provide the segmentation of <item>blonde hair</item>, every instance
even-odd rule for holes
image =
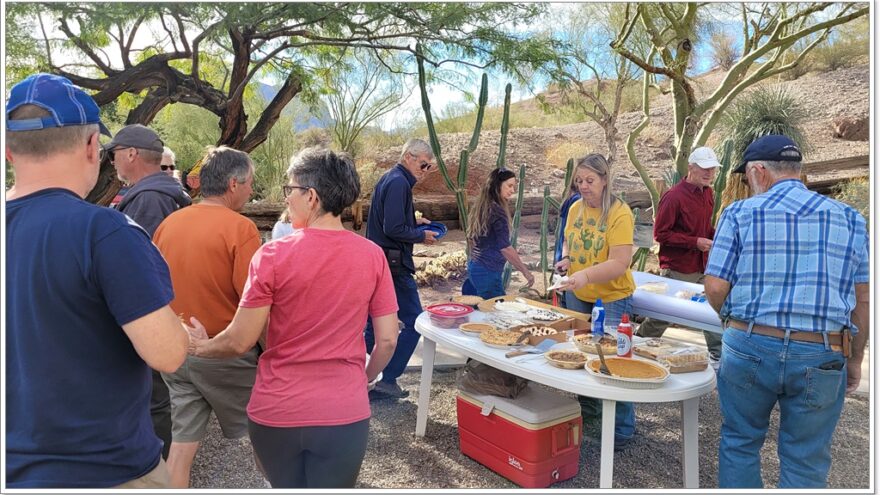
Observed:
[[[602,213],[599,220],[598,226],[601,227],[605,225],[612,205],[620,199],[611,194],[611,184],[612,180],[611,171],[611,167],[606,158],[599,154],[593,153],[586,156],[578,160],[575,169],[575,173],[580,169],[591,170],[604,179],[606,182],[602,195],[601,207]],[[587,208],[583,208],[581,214],[585,214]]]

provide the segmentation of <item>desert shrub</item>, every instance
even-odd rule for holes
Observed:
[[[845,67],[860,65],[869,63],[870,47],[870,33],[869,18],[865,16],[836,27],[827,41],[813,50],[807,57],[811,57],[818,69],[830,71]]]
[[[735,101],[723,118],[721,124],[721,137],[733,140],[732,163],[738,163],[747,146],[759,137],[771,134],[784,134],[794,140],[804,152],[808,151],[809,144],[802,126],[808,116],[801,100],[790,93],[782,86],[760,86]]]
[[[359,160],[356,163],[356,168],[360,179],[361,189],[361,193],[360,198],[366,198],[371,196],[376,184],[383,174],[384,174],[385,170],[379,167],[373,161]]]
[[[732,143],[730,162],[738,165],[747,146],[759,137],[771,134],[785,134],[797,143],[804,152],[809,151],[809,144],[802,126],[808,116],[801,101],[780,86],[759,86],[734,102],[721,121],[720,132],[720,139],[730,139]],[[732,202],[749,197],[750,189],[741,182],[742,174],[730,174],[726,181],[726,185],[722,194],[718,214]]]
[[[736,62],[739,57],[735,44],[735,39],[727,33],[721,32],[712,33],[709,43],[712,51],[712,59],[714,63],[725,71],[730,69]]]
[[[311,147],[330,147],[332,141],[332,137],[330,133],[327,129],[316,127],[311,127],[300,132],[296,135],[296,139],[299,150],[300,149]]]
[[[563,142],[555,146],[550,147],[545,151],[546,163],[557,167],[564,168],[567,162],[571,158],[577,159],[594,151],[590,145],[586,143],[570,142]]]
[[[853,207],[863,215],[870,226],[870,184],[867,178],[862,177],[841,182],[836,185],[832,194],[832,198],[847,204]]]

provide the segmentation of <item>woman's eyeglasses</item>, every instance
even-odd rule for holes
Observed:
[[[169,170],[174,171],[175,169],[175,165],[171,164],[173,165],[160,165],[160,169],[163,171],[165,171]]]
[[[304,186],[296,186],[286,185],[282,187],[282,191],[285,198],[289,196],[293,191],[294,189],[298,189],[307,191],[312,188]]]

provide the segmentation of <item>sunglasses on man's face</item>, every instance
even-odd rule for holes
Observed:
[[[163,171],[165,171],[169,170],[174,171],[175,169],[175,165],[171,164],[172,165],[160,165],[160,169]]]
[[[420,165],[420,169],[423,171],[430,171],[434,166],[433,164],[426,162],[422,162]]]

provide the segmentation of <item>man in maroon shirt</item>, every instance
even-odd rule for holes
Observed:
[[[688,174],[684,179],[668,190],[660,200],[654,226],[654,238],[660,244],[659,261],[662,276],[678,280],[702,284],[706,265],[714,234],[711,218],[714,206],[714,194],[711,185],[714,181],[716,170],[720,165],[713,150],[707,147],[701,147],[694,150],[689,157]],[[647,337],[661,337],[669,323],[649,318],[643,321],[636,334]],[[704,336],[711,358],[716,361],[720,358],[721,338],[719,334],[704,331]]]

